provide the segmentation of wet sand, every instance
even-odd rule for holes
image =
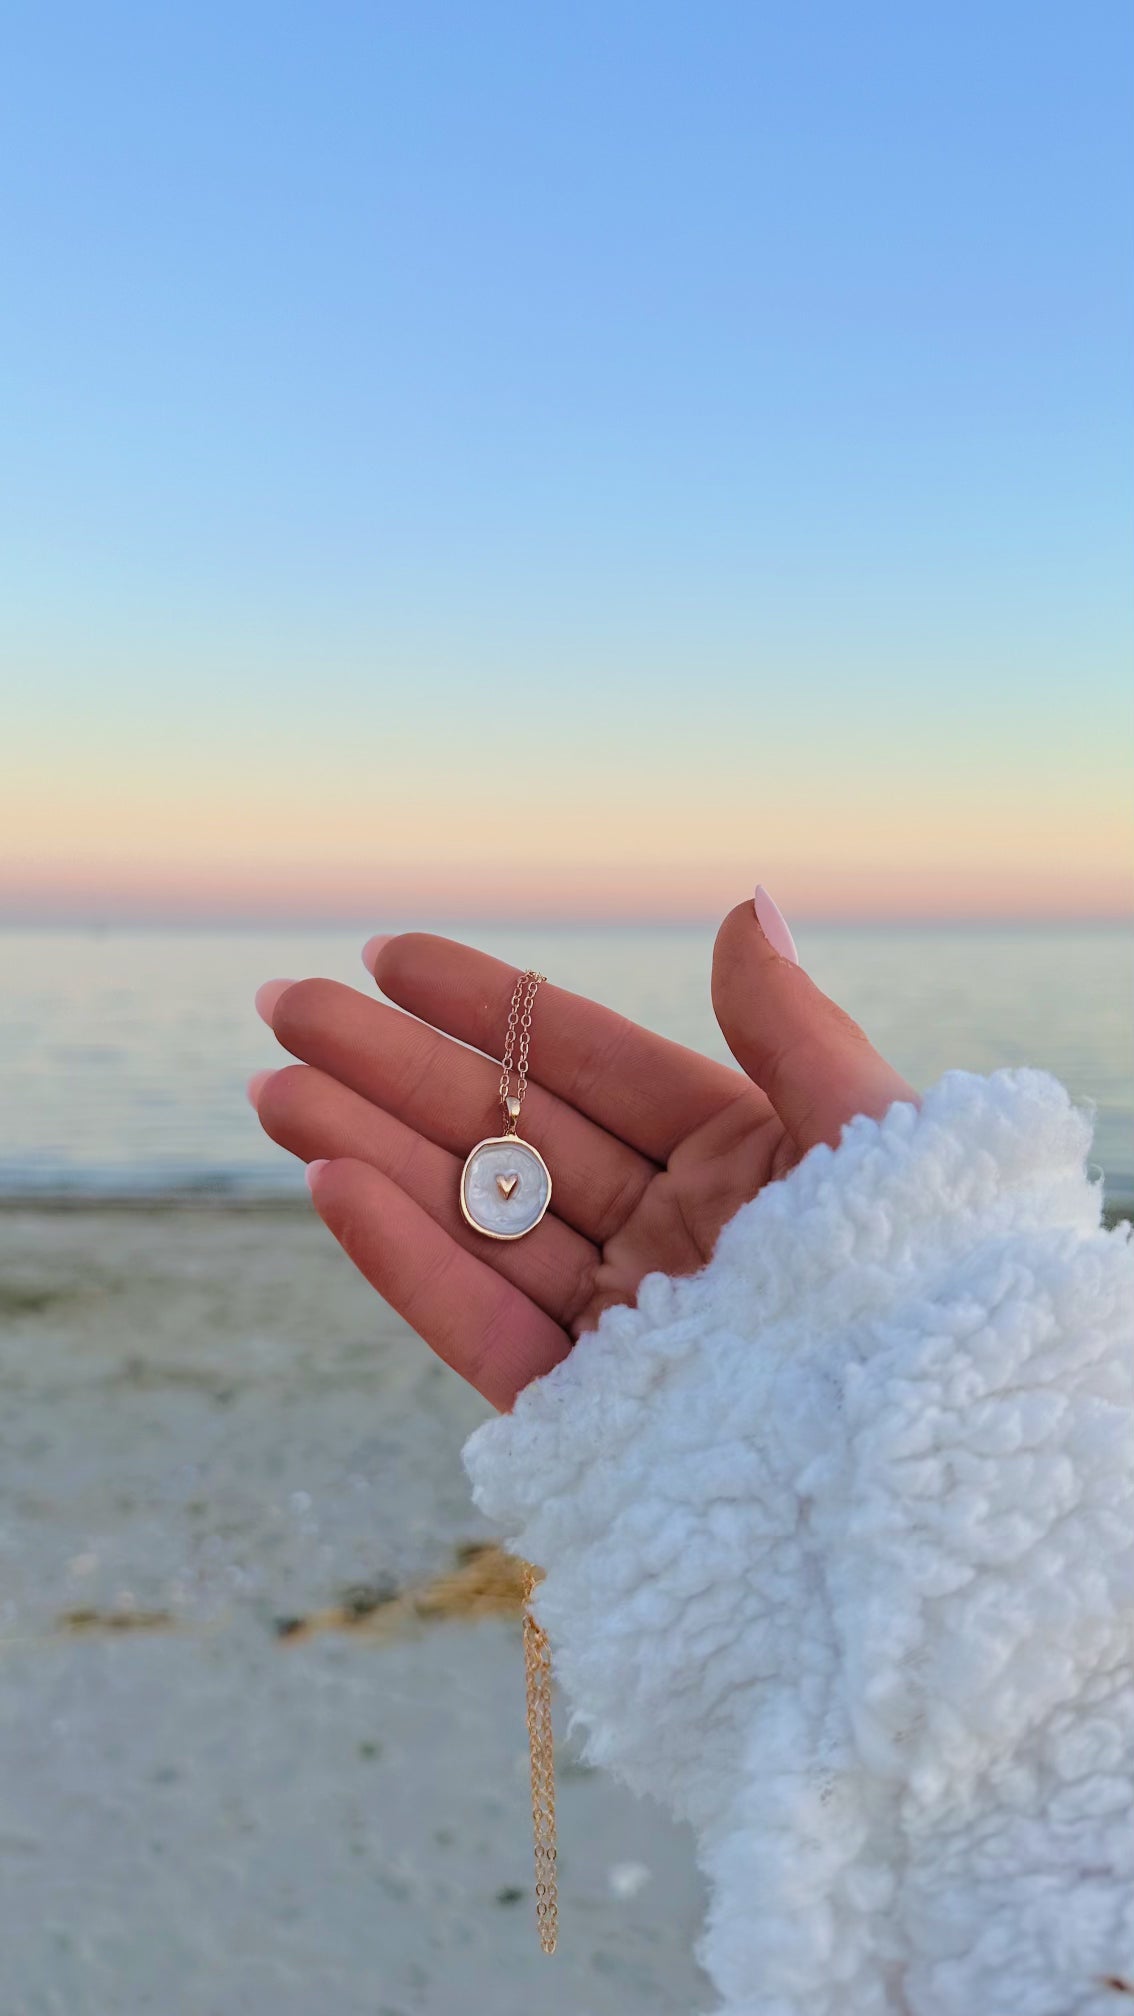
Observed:
[[[542,1957],[533,1930],[520,1644],[506,1568],[479,1550],[489,1537],[469,1502],[458,1449],[483,1407],[364,1286],[305,1207],[220,1204],[0,1211],[0,1696],[2,2009],[18,2016],[409,2016],[506,2016],[692,2012],[712,1999],[690,1956],[702,1902],[687,1835],[583,1765],[560,1738],[561,1947]]]

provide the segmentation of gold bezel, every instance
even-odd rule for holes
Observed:
[[[515,1135],[483,1137],[469,1151],[462,1169],[459,1190],[459,1199],[462,1213],[466,1221],[480,1236],[507,1242],[526,1236],[540,1223],[548,1208],[552,1190],[552,1177],[544,1159],[531,1143]],[[547,1193],[539,1214],[530,1224],[515,1232],[496,1232],[485,1227],[473,1217],[466,1202],[465,1181],[469,1165],[476,1154],[487,1145],[505,1145],[518,1147],[523,1152],[534,1157],[543,1169],[547,1180]]]

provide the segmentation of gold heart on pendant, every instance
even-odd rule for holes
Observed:
[[[497,1186],[506,1200],[510,1197],[519,1180],[518,1172],[509,1172],[496,1175]]]

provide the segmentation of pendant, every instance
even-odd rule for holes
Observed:
[[[463,1167],[460,1188],[460,1203],[465,1220],[478,1232],[497,1239],[516,1239],[533,1229],[547,1211],[552,1188],[550,1173],[539,1152],[513,1134],[485,1138],[472,1148]]]

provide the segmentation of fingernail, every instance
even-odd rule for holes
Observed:
[[[318,1158],[308,1163],[305,1172],[305,1180],[310,1193],[314,1194],[314,1186],[319,1174],[328,1164],[329,1158]]]
[[[265,1023],[271,1028],[274,1010],[283,993],[295,983],[287,978],[267,980],[257,990],[254,997],[254,1004],[257,1012]]]
[[[754,909],[757,920],[772,949],[795,965],[800,965],[799,957],[790,928],[774,900],[762,885],[757,885],[754,897]]]
[[[378,957],[382,949],[393,934],[380,934],[370,938],[362,948],[361,959],[364,966],[369,973],[374,976]]]
[[[262,1069],[251,1075],[246,1086],[246,1095],[253,1108],[258,1111],[259,1098],[265,1085],[276,1073],[271,1069]]]

